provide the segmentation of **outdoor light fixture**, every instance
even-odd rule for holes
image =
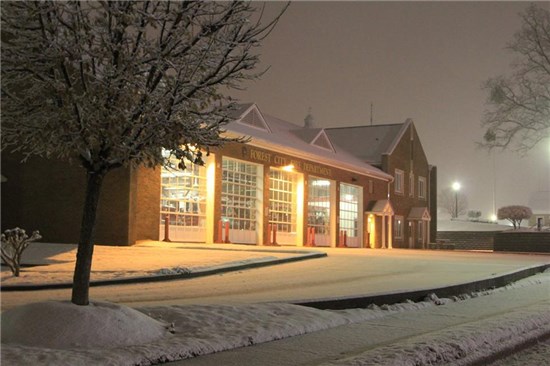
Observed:
[[[459,182],[454,182],[452,186],[452,187],[455,192],[455,213],[454,217],[455,219],[458,218],[458,191],[460,190],[461,186]]]
[[[294,171],[294,167],[295,168],[293,164],[289,164],[289,165],[284,166],[283,165],[282,170],[289,172],[290,172]]]
[[[494,213],[492,216],[491,214],[491,221],[496,222],[497,221],[497,217]]]

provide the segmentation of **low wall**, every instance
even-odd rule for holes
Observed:
[[[496,251],[529,252],[550,253],[550,232],[546,231],[536,232],[520,232],[508,231],[495,234],[494,249]]]
[[[437,241],[443,241],[447,244],[440,247],[444,249],[449,249],[448,243],[455,249],[462,250],[493,250],[494,240],[494,235],[501,232],[499,231],[437,231]]]

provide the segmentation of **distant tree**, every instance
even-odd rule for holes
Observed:
[[[487,80],[483,87],[488,93],[487,108],[482,121],[482,125],[486,130],[481,146],[489,149],[497,147],[504,148],[515,146],[515,150],[524,153],[530,150],[540,142],[550,136],[550,10],[531,3],[521,17],[523,21],[521,29],[515,33],[514,40],[506,47],[516,54],[517,58],[511,66],[513,71],[510,76],[498,76]]]
[[[230,89],[239,87],[242,81],[259,77],[262,73],[254,70],[260,59],[254,51],[274,27],[286,7],[273,19],[263,25],[254,3],[241,1],[224,2],[198,1],[70,1],[4,1],[1,10],[2,50],[1,67],[2,149],[9,147],[27,156],[37,155],[78,162],[85,170],[87,177],[86,193],[72,291],[72,303],[87,306],[93,249],[93,234],[100,191],[105,175],[117,168],[142,165],[152,167],[163,163],[162,147],[180,160],[180,169],[191,163],[203,164],[203,153],[208,154],[210,148],[241,139],[220,136],[233,106],[229,98],[224,97]]]
[[[497,212],[497,217],[500,221],[505,219],[509,221],[514,225],[514,229],[519,229],[521,225],[522,220],[528,219],[532,216],[532,212],[530,208],[525,206],[515,205],[510,205],[512,206],[507,206],[499,208]]]
[[[471,210],[470,209],[467,213],[468,218],[471,220],[479,220],[482,214],[481,211]]]
[[[445,212],[449,213],[451,216],[451,218],[457,218],[458,216],[466,214],[468,205],[467,198],[464,194],[460,192],[456,192],[450,188],[446,188],[439,193],[438,200],[438,206]],[[458,203],[458,206],[455,204]],[[457,194],[455,197],[455,193]]]

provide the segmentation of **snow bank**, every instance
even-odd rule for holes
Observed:
[[[147,365],[183,359],[289,337],[352,323],[384,317],[395,313],[443,306],[447,303],[504,291],[510,288],[525,287],[550,282],[550,271],[502,288],[442,300],[433,294],[422,301],[380,306],[373,305],[366,309],[352,309],[337,311],[329,311],[282,303],[267,303],[232,306],[220,305],[164,306],[142,308],[125,316],[127,308],[108,304],[79,307],[66,303],[42,303],[29,305],[24,313],[18,308],[2,313],[2,364],[27,365]],[[506,316],[504,324],[499,323],[504,317],[497,317],[478,323],[471,323],[445,331],[435,338],[432,333],[424,338],[416,337],[393,346],[376,348],[372,353],[359,355],[353,359],[348,359],[346,365],[368,365],[377,360],[377,365],[427,365],[435,359],[457,360],[477,350],[507,346],[505,342],[526,336],[533,331],[550,328],[550,311],[539,308],[526,315],[527,309]],[[92,335],[100,339],[102,346],[93,345],[93,339],[84,347],[85,341],[78,338]],[[59,336],[75,348],[59,346],[54,340]],[[12,336],[7,335],[12,332],[19,333],[19,337],[27,338],[24,345]],[[79,329],[72,336],[56,328]],[[124,322],[136,323],[137,329],[125,328]],[[108,347],[104,346],[108,336],[114,337]],[[87,312],[95,314],[102,319],[96,319]],[[151,337],[149,341],[139,337]],[[480,343],[487,345],[479,347]]]
[[[1,331],[2,343],[15,343],[29,346],[56,349],[89,348],[109,348],[149,343],[157,340],[169,333],[167,324],[161,322],[151,318],[143,313],[128,307],[115,304],[100,302],[94,302],[87,306],[79,306],[67,301],[63,302],[49,301],[25,305],[3,312],[1,316],[2,326]]]

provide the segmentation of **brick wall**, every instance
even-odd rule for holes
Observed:
[[[464,250],[493,250],[494,240],[494,236],[499,231],[437,231],[437,240],[448,240],[449,244],[453,244],[455,249]]]
[[[2,231],[17,226],[29,231],[39,230],[44,242],[77,243],[79,238],[86,182],[85,170],[75,162],[71,164],[59,160],[34,157],[21,164],[22,155],[2,153],[2,173],[9,180],[1,185],[1,221]],[[129,216],[131,175],[129,168],[119,168],[107,173],[102,186],[95,229],[94,242],[98,244],[128,245],[133,243],[130,231],[130,220]]]
[[[529,252],[550,253],[550,232],[544,231],[539,232],[507,232],[497,233],[495,237],[494,251],[498,251]]]

